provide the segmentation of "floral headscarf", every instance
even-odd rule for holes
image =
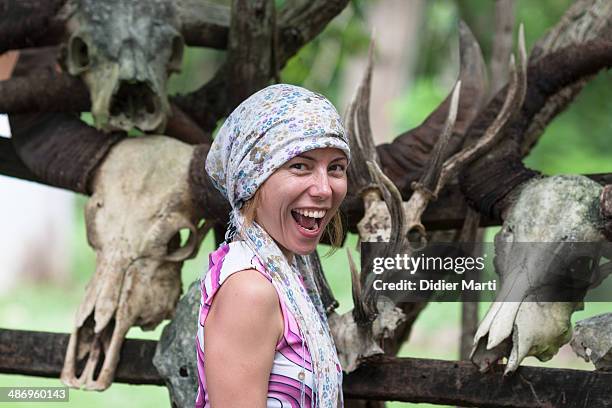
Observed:
[[[218,133],[207,156],[206,169],[215,186],[228,200],[231,205],[230,221],[226,237],[228,243],[238,231],[247,245],[258,254],[272,277],[273,284],[295,317],[302,335],[310,351],[313,365],[314,393],[313,403],[315,407],[335,408],[343,406],[342,389],[342,374],[333,339],[330,333],[325,312],[313,276],[313,269],[307,257],[296,255],[290,265],[275,242],[264,229],[254,222],[250,226],[246,226],[244,217],[239,210],[245,201],[251,198],[268,177],[290,159],[307,151],[320,148],[336,148],[342,150],[350,161],[349,144],[339,115],[333,105],[324,97],[300,87],[284,84],[278,84],[264,88],[241,103],[229,116]],[[300,274],[304,281],[305,290],[299,281]]]

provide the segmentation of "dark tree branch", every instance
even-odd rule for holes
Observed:
[[[0,329],[0,372],[7,374],[17,374],[41,377],[50,377],[59,379],[70,334],[28,331]],[[127,339],[123,344],[120,354],[120,362],[115,377],[116,382],[135,384],[144,384],[165,385],[152,363],[157,341]]]
[[[562,17],[559,23],[544,36],[537,41],[531,53],[530,62],[537,62],[546,55],[571,45],[578,47],[592,41],[599,40],[612,41],[612,2],[604,0],[576,0]],[[587,76],[560,90],[548,99],[545,104],[533,118],[529,126],[525,131],[521,148],[521,154],[525,157],[535,145],[549,123],[571,103],[591,78]]]
[[[88,90],[81,79],[67,74],[58,72],[50,67],[37,69],[26,76],[18,76],[0,82],[0,112],[5,112],[11,114],[23,114],[37,112],[84,112],[90,110],[91,104]],[[204,132],[193,120],[174,104],[171,104],[172,113],[168,120],[165,134],[190,144],[211,143],[210,133]]]
[[[298,50],[322,31],[325,26],[348,4],[348,0],[317,0],[309,2],[302,12],[293,17],[283,13],[277,18],[279,43],[274,65],[265,77],[265,84],[274,76],[277,69],[281,69]],[[228,100],[227,95],[232,95],[234,90],[228,85],[232,83],[229,74],[235,70],[230,65],[236,61],[230,60],[230,56],[217,72],[213,79],[199,89],[189,94],[175,97],[174,102],[200,125],[205,132],[212,132],[218,120],[227,115],[235,108],[240,101]]]
[[[58,44],[65,31],[65,21],[56,16],[67,0],[0,0],[0,14],[2,18],[0,22],[0,54],[10,50],[32,47],[38,47]]]
[[[508,80],[508,62],[512,52],[513,38],[513,29],[515,18],[515,0],[495,0],[495,16],[494,35],[490,68],[491,66],[491,78],[488,98],[495,95],[504,85]]]
[[[479,307],[479,295],[476,291],[476,293],[468,295],[464,293],[462,297],[461,320],[461,330],[459,354],[461,360],[468,361],[477,327],[478,329],[479,315],[478,311]],[[477,242],[482,241],[482,235],[479,238],[480,214],[473,209],[469,208],[466,213],[465,220],[459,238],[459,240],[465,252],[476,255],[475,253]],[[480,273],[476,270],[468,271],[466,278],[478,281]]]
[[[9,50],[55,45],[62,41],[65,31],[65,22],[57,13],[67,0],[0,0],[0,16],[9,16],[0,23],[0,54]],[[178,7],[179,18],[181,22],[181,32],[187,45],[220,49],[227,49],[230,21],[228,8],[210,3],[191,1],[180,1]],[[330,19],[346,6],[348,0],[317,1],[307,2],[298,12],[285,9],[281,17],[286,24],[280,25],[279,42],[288,44],[281,51],[281,59],[288,59],[307,42],[319,33],[321,24],[325,26]]]
[[[273,37],[276,30],[275,24],[276,20],[274,0],[232,0],[232,12],[228,50],[226,60],[221,70],[224,76],[224,88],[231,91],[216,96],[225,99],[225,105],[233,108],[256,91],[266,86],[269,82],[271,76],[274,72],[273,51]]]
[[[280,44],[280,48],[278,58],[280,68],[304,46],[319,34],[333,18],[339,14],[348,4],[350,0],[313,0],[302,2],[303,9],[286,8],[280,11],[278,20]]]
[[[205,132],[186,114],[179,108],[175,104],[171,104],[172,111],[167,123],[164,133],[165,135],[173,137],[186,143],[194,145],[201,144],[205,144],[209,145],[213,142],[210,133]]]

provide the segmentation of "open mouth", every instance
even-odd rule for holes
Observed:
[[[297,225],[299,229],[300,228],[310,235],[318,233],[321,227],[322,221],[326,213],[326,210],[312,211],[296,209],[291,210],[291,214]]]

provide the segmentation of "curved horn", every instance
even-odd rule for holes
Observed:
[[[358,195],[361,196],[366,190],[377,187],[368,166],[368,161],[372,161],[379,165],[379,160],[373,140],[369,114],[371,89],[372,84],[373,56],[375,45],[374,37],[370,43],[366,68],[362,79],[352,100],[347,109],[345,116],[345,124],[353,157],[348,169],[348,174],[349,190]]]
[[[11,127],[13,131],[12,141],[17,153],[27,167],[44,182],[50,185],[70,190],[87,195],[91,194],[90,185],[95,170],[112,146],[126,136],[117,133],[104,136],[93,128],[80,121],[77,116],[66,114],[37,114],[35,115],[15,115],[9,117]]]
[[[26,166],[44,183],[84,194],[91,194],[89,187],[95,169],[113,145],[123,138],[123,134],[104,135],[80,120],[77,114],[69,114],[42,113],[27,115],[9,115],[12,136],[11,140],[16,152]],[[49,73],[55,70],[56,48],[45,48],[41,49],[21,51],[13,72],[14,76],[44,72]]]
[[[383,170],[395,183],[405,199],[409,198],[412,193],[411,183],[418,180],[421,176],[438,138],[443,132],[443,127],[447,117],[452,96],[452,90],[445,100],[427,118],[420,126],[400,135],[391,143],[379,144],[377,148]],[[462,82],[458,113],[455,126],[446,151],[447,156],[454,153],[462,146],[464,136],[469,126],[480,110],[486,96],[486,74],[485,65],[479,45],[467,25],[462,21],[459,26],[460,44],[460,71],[458,80]]]
[[[500,132],[504,133],[498,137],[502,141],[490,152],[466,167],[460,175],[461,189],[471,203],[475,204],[480,212],[496,219],[500,219],[507,204],[505,199],[517,186],[539,174],[525,167],[522,162],[521,146],[524,136],[534,119],[561,90],[572,85],[586,77],[592,76],[602,69],[612,67],[612,42],[604,40],[595,40],[583,44],[579,47],[574,45],[558,50],[539,58],[537,62],[530,64],[527,70],[527,89],[523,105]],[[479,140],[491,125],[500,110],[507,92],[507,87],[501,90],[474,122],[468,133],[468,140]]]

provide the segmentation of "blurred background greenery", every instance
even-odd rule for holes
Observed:
[[[470,25],[481,45],[486,61],[490,58],[493,33],[493,0],[408,0],[417,16],[408,16],[417,36],[410,41],[411,50],[404,55],[405,72],[397,72],[405,79],[383,105],[372,105],[373,115],[383,112],[389,125],[385,127],[372,123],[378,141],[391,140],[394,135],[419,124],[448,93],[457,73],[457,22],[462,18]],[[590,82],[570,108],[556,118],[527,159],[528,165],[547,174],[612,172],[612,144],[609,139],[612,129],[610,87],[611,73],[603,73]],[[356,86],[355,75],[350,76],[350,70],[363,61],[369,43],[371,16],[375,9],[384,9],[387,0],[353,0],[345,11],[330,23],[323,33],[299,52],[287,65],[281,74],[283,82],[303,85],[327,96],[343,111]],[[85,197],[77,196],[74,202],[75,229],[70,233],[74,249],[69,280],[60,282],[46,281],[22,281],[17,288],[0,297],[0,327],[66,333],[72,330],[73,318],[87,282],[94,271],[95,255],[87,244],[83,216]],[[440,303],[429,305],[416,322],[409,342],[402,348],[400,355],[426,358],[457,359],[460,329],[460,303]],[[70,403],[47,404],[65,407],[100,407],[129,405],[133,408],[144,407],[167,407],[169,403],[166,389],[162,387],[113,384],[111,388],[101,393],[70,390]],[[516,21],[525,23],[528,51],[541,35],[557,21],[570,4],[571,0],[518,0],[516,4]],[[171,93],[190,91],[210,78],[224,57],[224,52],[190,48],[186,53],[182,73],[171,80]],[[323,261],[324,268],[343,312],[351,309],[350,281],[345,252],[339,251]],[[203,244],[198,257],[185,263],[182,277],[185,288],[204,272],[208,254],[214,245],[210,235]],[[0,386],[60,385],[59,380],[0,374]],[[578,360],[567,346],[545,366],[592,369],[589,365]],[[584,311],[575,314],[574,320],[612,310],[607,303],[587,304]],[[163,329],[161,325],[156,330],[146,333],[134,327],[127,337],[157,339]],[[357,259],[355,236],[349,236],[346,245]],[[429,406],[425,404],[389,403],[389,407]],[[374,88],[385,85],[386,79],[375,79]],[[376,70],[387,62],[378,54]],[[495,231],[494,227],[486,232],[486,239],[491,240]],[[524,364],[542,364],[529,357]],[[320,248],[320,253],[325,253],[328,248]],[[482,304],[482,314],[488,305]]]

